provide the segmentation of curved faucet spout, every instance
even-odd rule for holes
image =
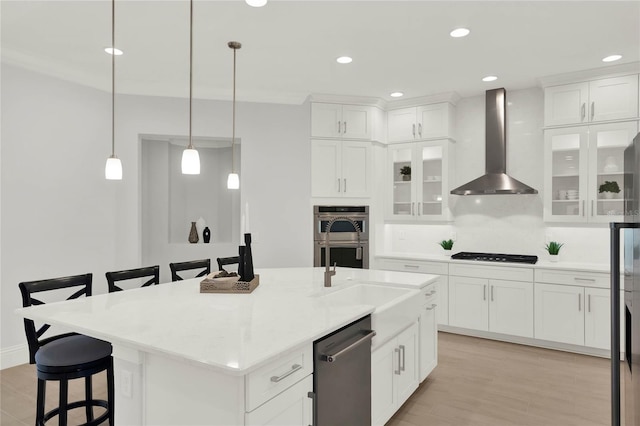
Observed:
[[[330,220],[325,229],[325,261],[324,284],[325,287],[331,287],[331,277],[336,274],[335,267],[336,267],[335,262],[333,270],[330,270],[330,235],[333,224],[338,221],[345,221],[349,222],[354,226],[357,236],[358,243],[356,250],[356,260],[362,260],[362,248],[360,242],[361,231],[359,225],[355,221],[348,217],[344,216],[337,216]]]

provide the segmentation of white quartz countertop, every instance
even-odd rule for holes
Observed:
[[[390,285],[418,289],[435,280],[437,276],[411,273],[338,268],[330,290],[323,287],[323,268],[259,269],[260,285],[250,294],[199,293],[200,278],[123,291],[114,293],[20,309],[15,312],[22,316],[55,325],[133,349],[160,354],[200,364],[235,375],[243,375],[274,359],[284,352],[308,344],[321,337],[373,312],[376,307],[369,305],[336,305],[318,296],[360,283]]]
[[[413,253],[387,253],[376,255],[375,258],[383,258],[403,260],[431,261],[438,262],[444,262],[452,264],[472,264],[476,265],[480,264],[488,266],[499,266],[523,268],[546,269],[558,269],[576,271],[610,273],[610,264],[567,262],[561,260],[557,262],[552,262],[539,258],[536,264],[516,263],[483,262],[475,261],[461,260],[451,259],[450,257],[442,255],[433,255]]]

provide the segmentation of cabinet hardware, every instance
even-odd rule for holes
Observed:
[[[436,293],[436,290],[434,290],[430,291],[431,292],[425,294],[426,298],[427,297],[431,296]]]
[[[346,194],[347,190],[347,187],[346,178],[343,179],[344,183],[344,191]]]
[[[585,200],[583,200],[582,203],[582,211],[581,215],[584,216],[585,216]]]
[[[494,301],[494,287],[492,284],[491,289],[491,301]]]
[[[589,293],[588,298],[588,304],[587,302],[588,308],[588,312],[591,312],[591,296]]]
[[[415,126],[416,127],[414,123],[412,126],[412,133],[415,139],[416,134],[416,130]]]
[[[575,282],[576,281],[589,282],[594,282],[597,281],[593,278],[586,278],[574,277]]]
[[[585,114],[586,105],[587,104],[583,103],[581,109],[581,121],[584,121],[586,113]]]
[[[337,122],[338,126],[338,133],[339,135],[342,131],[341,130],[341,121],[339,121]]]
[[[581,311],[582,307],[581,302],[581,294],[578,294],[579,297],[578,300],[579,303],[578,304],[579,311]]]
[[[400,367],[400,371],[405,371],[405,347],[404,345],[400,345],[399,347],[402,354],[401,360],[402,358],[402,363]]]
[[[398,369],[394,371],[394,374],[399,375],[400,375],[400,350],[399,348],[395,348],[394,350],[398,355]]]
[[[487,301],[486,300],[486,295],[487,285],[483,285],[483,300]]]
[[[591,203],[591,215],[593,218],[594,214],[594,200],[592,200]]]
[[[412,202],[411,205],[411,215],[414,216],[414,204],[416,203]]]
[[[308,426],[315,426],[314,420],[316,411],[316,400],[315,396],[316,396],[314,392],[308,392],[306,396],[312,400],[312,414],[311,418],[312,420],[312,424]]]
[[[428,311],[433,310],[436,306],[437,308],[437,304],[433,304],[429,307],[424,308]]]
[[[596,102],[592,101],[591,106],[591,121],[595,120],[594,119],[595,111],[595,103]]]
[[[338,192],[341,192],[341,179],[339,178],[337,179],[338,183]]]
[[[418,132],[421,139],[422,137],[422,125],[420,122],[418,125]]]
[[[341,356],[349,352],[355,348],[366,342],[370,340],[376,335],[376,331],[372,330],[366,330],[366,334],[365,334],[359,339],[343,349],[331,355],[325,355],[321,358],[325,361],[331,363],[337,360]]]
[[[345,120],[344,125],[343,134],[346,134],[347,132],[347,123]]]
[[[405,264],[404,267],[407,268],[412,268],[416,269],[419,268],[419,265],[413,265]]]
[[[269,379],[273,382],[277,383],[284,379],[285,378],[300,370],[303,368],[302,365],[296,364],[294,364],[289,371],[279,376],[273,376]]]

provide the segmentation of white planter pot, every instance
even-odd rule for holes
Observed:
[[[553,262],[558,262],[559,260],[559,254],[557,255],[548,254],[550,255],[548,256],[550,261]]]

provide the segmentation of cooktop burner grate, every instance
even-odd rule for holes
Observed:
[[[535,264],[539,260],[537,256],[528,255],[510,254],[484,253],[470,252],[460,252],[451,256],[451,259],[493,262],[504,263],[520,263]]]

